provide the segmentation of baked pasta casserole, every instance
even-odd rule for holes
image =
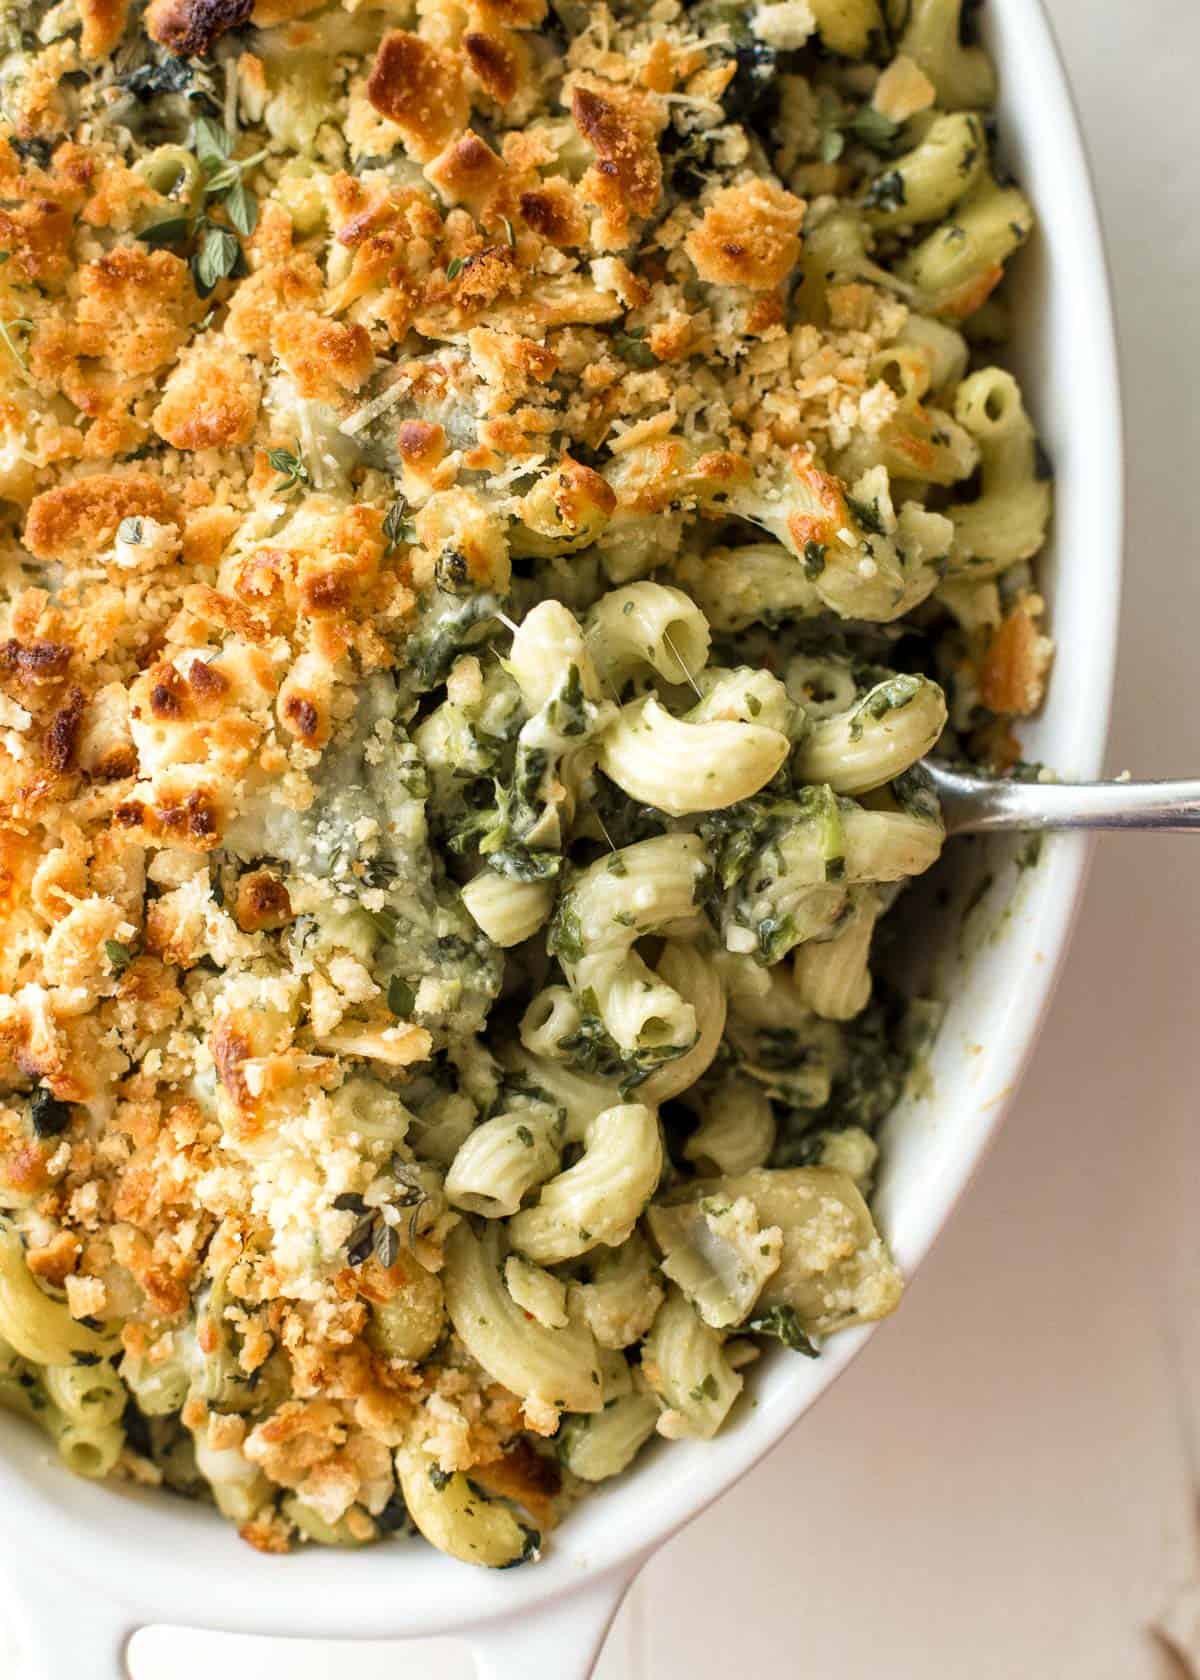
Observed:
[[[728,1418],[766,1337],[811,1358],[827,1333],[890,1312],[902,1285],[868,1208],[879,1126],[905,1078],[915,1014],[870,973],[876,925],[944,839],[919,761],[936,743],[1004,771],[1019,758],[1011,721],[1038,706],[1050,654],[1031,566],[1049,520],[1050,479],[1014,379],[994,363],[1006,323],[1005,264],[1032,231],[1031,208],[996,160],[992,68],[956,0],[55,0],[6,3],[0,68],[0,1396],[42,1426],[70,1468],[210,1499],[256,1548],[364,1544],[414,1529],[459,1560],[502,1567],[526,1561],[582,1488],[623,1471],[652,1436],[710,1438]]]

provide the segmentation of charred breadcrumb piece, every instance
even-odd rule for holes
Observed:
[[[1028,233],[1028,208],[973,146],[990,82],[976,47],[960,48],[971,95],[940,113],[935,69],[806,0],[424,0],[411,16],[345,0],[82,0],[48,40],[41,4],[12,12],[0,117],[0,1244],[53,1299],[76,1364],[123,1388],[120,1421],[96,1432],[116,1474],[212,1499],[256,1549],[377,1541],[416,1527],[480,1561],[400,1480],[413,1454],[431,1493],[487,1529],[490,1562],[526,1562],[592,1473],[583,1442],[598,1419],[633,1452],[647,1433],[702,1432],[749,1344],[675,1394],[663,1350],[638,1352],[666,1295],[660,1258],[725,1335],[734,1320],[646,1235],[583,1230],[501,1268],[496,1297],[519,1330],[556,1353],[555,1378],[529,1382],[462,1319],[446,1254],[486,1224],[446,1170],[485,1123],[529,1152],[526,1224],[548,1176],[575,1173],[592,1122],[566,1105],[658,1103],[676,1062],[704,1080],[665,1105],[669,1184],[695,1183],[698,1109],[749,1085],[781,1161],[792,1138],[844,1188],[812,1221],[813,1275],[854,1249],[844,1223],[904,1060],[890,1025],[812,989],[821,957],[890,905],[894,882],[844,892],[838,800],[799,772],[842,689],[896,717],[920,672],[946,684],[956,742],[997,767],[1020,756],[1011,723],[1039,706],[1053,653],[1031,567],[1048,509],[1048,470],[1025,431],[988,445],[1001,412],[966,401],[971,312],[993,332],[1005,259]],[[656,683],[673,727],[690,715],[781,741],[769,787],[710,816],[693,905],[664,932],[712,958],[726,1044],[621,1045],[591,986],[559,983],[586,954],[569,895],[589,864],[621,882],[625,847],[698,839],[601,756],[619,709],[645,703]],[[820,897],[746,926],[725,920],[799,811],[822,837]],[[871,1226],[872,1303],[844,1282],[808,1312],[777,1302],[738,1321],[813,1354],[809,1331],[888,1309],[899,1282]],[[597,601],[621,587],[627,615],[660,586],[690,594],[655,650],[613,655]],[[509,660],[514,623],[555,600],[584,627],[566,673]],[[0,1302],[0,1395],[47,1421],[57,1405],[21,1340],[11,1354]],[[932,210],[910,156],[945,133],[963,140]],[[711,1215],[710,1250],[758,1231],[746,1200]],[[551,1054],[524,1010],[541,988],[568,1017]],[[917,779],[876,797],[929,826]],[[773,984],[801,1024],[750,1021]],[[779,1267],[779,1231],[764,1217],[755,1273]],[[988,549],[978,511],[992,505],[1009,548]],[[697,599],[712,622],[714,652],[688,628]]]

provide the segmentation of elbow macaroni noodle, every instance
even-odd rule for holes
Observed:
[[[0,164],[8,178],[0,267],[0,507],[14,564],[0,594],[0,875],[0,1400],[45,1431],[69,1469],[206,1496],[260,1550],[372,1544],[414,1530],[455,1560],[502,1569],[531,1561],[580,1489],[626,1472],[652,1438],[709,1440],[735,1413],[757,1337],[813,1357],[823,1336],[892,1311],[902,1285],[869,1208],[879,1126],[902,1085],[920,1011],[874,971],[876,929],[945,838],[920,762],[935,748],[1008,770],[1020,755],[1010,722],[1037,707],[1050,655],[1032,568],[1051,517],[1051,480],[1016,379],[994,360],[1031,206],[994,156],[994,74],[961,0],[614,0],[506,8],[432,0],[418,8],[307,6],[303,34],[196,0],[152,0],[146,9],[68,8],[52,41],[22,6],[0,95]]]

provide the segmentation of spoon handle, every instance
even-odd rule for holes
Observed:
[[[990,781],[943,771],[936,780],[949,833],[1078,829],[1183,831],[1200,828],[1200,780],[1073,783]]]

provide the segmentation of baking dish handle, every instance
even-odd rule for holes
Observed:
[[[102,1680],[127,1680],[126,1647],[140,1620],[133,1609],[121,1601],[100,1596],[91,1586],[78,1581],[65,1569],[58,1571],[41,1553],[6,1557],[2,1561],[11,1595],[23,1664],[18,1670],[19,1680]]]
[[[37,1557],[18,1559],[4,1559],[24,1659],[21,1680],[129,1680],[125,1650],[140,1621],[134,1609],[116,1599],[104,1599]],[[464,1635],[476,1665],[477,1680],[528,1680],[530,1673],[560,1680],[588,1680],[610,1624],[642,1562],[641,1558],[537,1610],[529,1617],[483,1624]]]
[[[530,1615],[481,1625],[464,1635],[475,1659],[477,1680],[529,1680],[530,1676],[545,1676],[547,1680],[589,1680],[606,1633],[643,1560],[639,1559],[539,1609]]]

